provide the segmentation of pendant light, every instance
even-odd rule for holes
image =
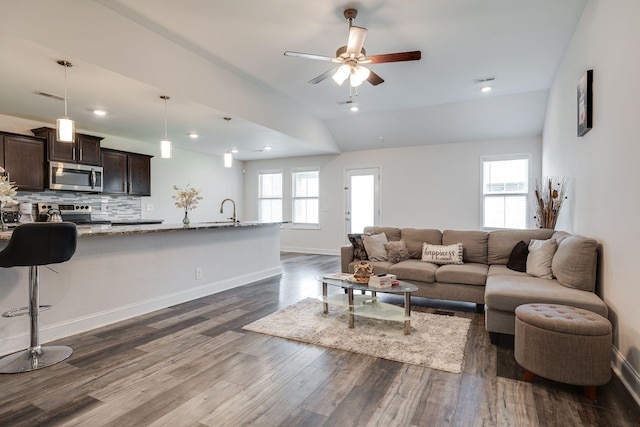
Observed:
[[[227,150],[224,154],[224,167],[227,168],[231,168],[232,166],[233,160],[233,156],[232,152]],[[229,121],[232,119],[229,117],[224,117],[224,119],[227,123],[226,128],[227,126],[227,132],[226,130],[227,135],[226,140],[228,146],[229,138]]]
[[[171,98],[165,95],[161,95],[160,98],[164,100],[165,105],[164,122],[164,138],[161,142],[160,148],[161,154],[161,158],[172,158],[172,145],[171,141],[167,138],[167,101]]]
[[[65,71],[64,92],[64,117],[57,119],[56,126],[56,141],[73,143],[75,139],[75,124],[73,120],[69,119],[67,109],[67,68],[74,66],[68,61],[64,60],[60,60],[56,62],[63,67]]]

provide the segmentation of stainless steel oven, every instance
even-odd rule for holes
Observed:
[[[96,166],[56,162],[49,162],[49,189],[56,190],[66,190],[88,192],[102,192],[103,188],[103,168],[100,166]]]

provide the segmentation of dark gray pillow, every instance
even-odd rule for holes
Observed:
[[[354,250],[353,251],[353,260],[368,260],[368,255],[365,248],[363,238],[364,234],[348,234],[348,239],[353,246]]]
[[[514,247],[510,255],[508,260],[507,267],[512,270],[522,272],[526,272],[526,264],[529,251],[528,244],[523,241],[519,241]]]

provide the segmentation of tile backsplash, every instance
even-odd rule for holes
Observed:
[[[60,204],[80,204],[92,206],[92,219],[109,219],[130,220],[141,219],[141,198],[132,196],[113,196],[102,194],[80,193],[61,191],[46,191],[44,192],[18,192],[18,195],[13,198],[19,202],[30,202],[34,204],[34,215],[35,213],[35,204],[39,202],[48,202]]]

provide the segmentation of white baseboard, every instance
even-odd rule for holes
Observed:
[[[340,249],[327,249],[311,248],[291,247],[281,246],[280,251],[283,252],[287,252],[309,254],[325,255],[340,256]]]
[[[164,295],[154,298],[126,305],[57,323],[41,328],[40,333],[40,339],[42,343],[46,343],[73,335],[91,330],[158,310],[248,284],[282,274],[282,270],[280,266],[222,281],[209,283],[180,292]],[[27,329],[24,334],[3,338],[2,347],[2,353],[9,354],[27,348],[30,341],[29,332]]]
[[[640,374],[631,366],[623,355],[619,351],[616,347],[612,346],[612,368],[616,374],[620,379],[637,403],[640,405]]]

